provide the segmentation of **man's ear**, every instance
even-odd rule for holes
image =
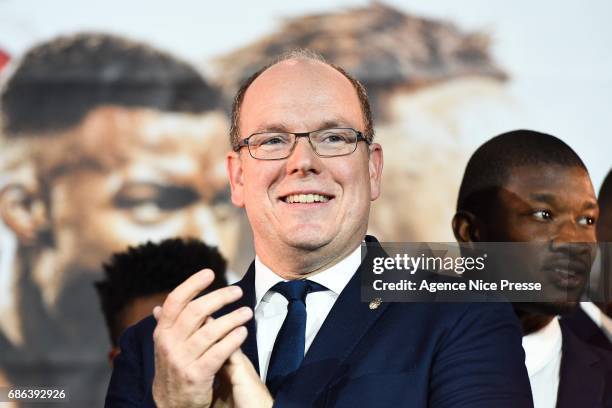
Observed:
[[[226,166],[230,182],[232,203],[239,207],[244,207],[244,184],[242,162],[239,152],[229,151],[226,157]]]
[[[469,211],[459,210],[454,216],[452,222],[452,227],[455,238],[459,243],[469,243],[482,241],[485,233],[483,229],[484,227],[479,218]]]
[[[19,184],[9,184],[0,190],[0,216],[3,222],[14,232],[21,244],[30,244],[34,242],[42,229],[46,228],[47,224],[47,212],[42,200],[23,186]]]
[[[377,143],[373,143],[373,144],[369,146],[369,165],[368,163],[369,171],[370,182],[371,196],[371,201],[375,200],[379,197],[381,188],[381,181],[384,161],[383,157],[383,153],[381,145]]]

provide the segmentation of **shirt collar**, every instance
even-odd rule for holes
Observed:
[[[580,302],[580,306],[587,316],[600,328],[602,327],[602,312],[596,305],[589,301]]]
[[[525,352],[525,364],[530,377],[545,367],[555,359],[560,356],[562,344],[562,335],[558,317],[554,317],[546,326],[541,329],[522,338],[522,345]]]
[[[597,306],[593,303],[589,301],[584,302],[580,302],[580,305],[585,314],[595,323],[612,343],[612,319],[608,316]]]
[[[333,293],[338,297],[358,268],[361,263],[361,244],[350,254],[336,264],[329,268],[308,278],[310,280],[324,286]],[[256,255],[255,260],[255,290],[256,300],[255,307],[257,307],[267,292],[277,283],[286,280],[282,278],[261,262],[260,258]]]

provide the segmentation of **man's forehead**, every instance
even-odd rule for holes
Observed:
[[[249,132],[281,128],[285,130],[299,126],[301,117],[306,122],[316,123],[320,127],[324,123],[334,123],[345,126],[359,126],[362,120],[361,106],[355,88],[348,78],[334,68],[321,61],[299,58],[279,62],[266,70],[253,82],[246,92],[242,106],[241,120],[247,123]]]
[[[258,123],[260,125],[250,130],[254,133],[265,132],[294,132],[298,133],[303,131],[308,132],[321,129],[340,128],[349,128],[353,126],[353,124],[350,118],[339,115],[330,114],[329,112],[321,112],[328,115],[319,117],[317,129],[306,128],[302,129],[296,129],[295,124],[288,121],[280,120],[265,121]]]
[[[564,202],[591,208],[597,207],[596,197],[587,171],[581,167],[552,164],[542,164],[538,165],[531,165],[519,166],[512,168],[504,185],[504,189],[518,198],[545,203],[558,204]]]
[[[323,83],[330,84],[348,89],[353,89],[351,82],[341,73],[335,68],[324,62],[312,59],[302,58],[293,58],[281,61],[271,66],[259,75],[249,87],[245,95],[245,99],[251,94],[257,93],[276,87],[282,90],[288,87],[301,86],[307,87],[312,86],[319,86]]]
[[[532,189],[536,187],[545,187],[550,186],[567,187],[573,184],[590,184],[590,178],[587,171],[583,168],[578,166],[554,164],[555,163],[539,163],[541,164],[524,165],[516,166],[509,169],[505,184],[508,187]]]

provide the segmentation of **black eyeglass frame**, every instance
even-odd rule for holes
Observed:
[[[308,132],[260,132],[254,133],[241,140],[238,145],[233,151],[237,152],[242,148],[246,146],[251,157],[257,160],[283,160],[290,156],[295,148],[300,137],[308,137],[309,144],[317,156],[324,158],[340,157],[350,155],[356,151],[359,141],[364,141],[367,145],[371,145],[372,142],[365,137],[362,132],[352,128],[336,127],[338,128],[324,128]],[[325,130],[336,130],[334,129],[343,130],[350,130],[356,133],[356,139],[353,151],[336,155],[323,155],[319,154],[311,141],[310,134]],[[289,134],[295,136],[293,145],[286,156],[278,158],[274,158],[268,159],[255,157],[250,149],[249,140],[254,136],[262,134],[267,134],[269,133]]]

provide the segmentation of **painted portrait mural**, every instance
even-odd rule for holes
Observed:
[[[2,218],[17,240],[16,250],[10,270],[11,321],[3,320],[3,362],[9,377],[18,383],[73,383],[73,389],[89,389],[82,381],[105,383],[106,365],[101,371],[98,352],[107,348],[107,337],[92,283],[100,277],[101,264],[114,252],[138,243],[170,237],[198,237],[222,249],[228,258],[233,256],[237,239],[237,218],[228,202],[227,185],[222,158],[227,148],[225,133],[227,120],[222,108],[222,95],[191,66],[144,44],[105,34],[76,34],[40,44],[27,52],[2,90],[2,108],[7,158],[3,161],[5,182],[2,191]]]

